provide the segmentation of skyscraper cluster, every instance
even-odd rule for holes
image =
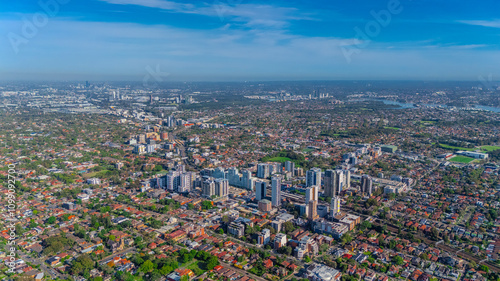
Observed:
[[[324,178],[324,193],[326,197],[333,197],[338,195],[344,190],[350,188],[350,171],[346,169],[340,169],[338,170],[326,170]]]

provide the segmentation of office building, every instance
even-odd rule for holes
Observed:
[[[372,188],[373,182],[371,177],[367,175],[363,175],[361,179],[361,190],[364,194],[368,195],[372,195]]]
[[[269,164],[261,163],[257,165],[257,177],[260,178],[264,178],[264,179],[269,177],[270,175],[270,168]]]
[[[324,176],[323,182],[324,184],[324,193],[325,197],[330,197],[330,198],[337,195],[336,193],[335,184],[335,178],[336,176],[335,171],[334,171],[330,169],[325,171]]]
[[[256,196],[256,200],[259,201],[265,199],[267,195],[267,183],[262,181],[256,181],[255,184]]]
[[[273,207],[277,207],[281,205],[281,178],[277,177],[273,177],[272,180],[272,205]]]
[[[291,161],[286,161],[285,164],[285,171],[290,172],[292,172],[293,173],[295,169],[295,163]]]

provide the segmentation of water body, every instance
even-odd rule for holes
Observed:
[[[414,104],[410,103],[403,103],[395,101],[379,99],[373,99],[376,101],[380,101],[388,105],[396,105],[400,107],[397,109],[406,109],[417,108]],[[477,105],[473,107],[482,110],[489,111],[497,113],[500,113],[500,108],[496,107]],[[450,107],[446,105],[436,104],[419,104],[420,106],[427,107],[435,107],[448,108]]]

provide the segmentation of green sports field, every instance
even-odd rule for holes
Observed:
[[[475,160],[474,158],[463,156],[456,156],[450,159],[451,162],[465,163],[469,163]]]

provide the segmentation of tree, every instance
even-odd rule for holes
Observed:
[[[403,265],[404,263],[404,259],[398,255],[395,255],[392,259],[393,262],[397,265]]]
[[[47,221],[48,224],[54,224],[56,221],[56,217],[52,216],[48,218]]]
[[[140,267],[139,270],[142,272],[147,273],[151,272],[154,268],[155,265],[149,260],[145,261]]]
[[[489,272],[489,267],[485,265],[480,265],[478,268],[478,270],[483,271],[487,273]]]
[[[215,266],[219,265],[219,262],[217,258],[218,257],[212,256],[208,261],[206,265],[206,266],[208,270],[212,270]]]
[[[294,231],[295,229],[295,228],[292,222],[290,221],[288,221],[283,224],[283,225],[285,232],[285,233],[289,233]]]

